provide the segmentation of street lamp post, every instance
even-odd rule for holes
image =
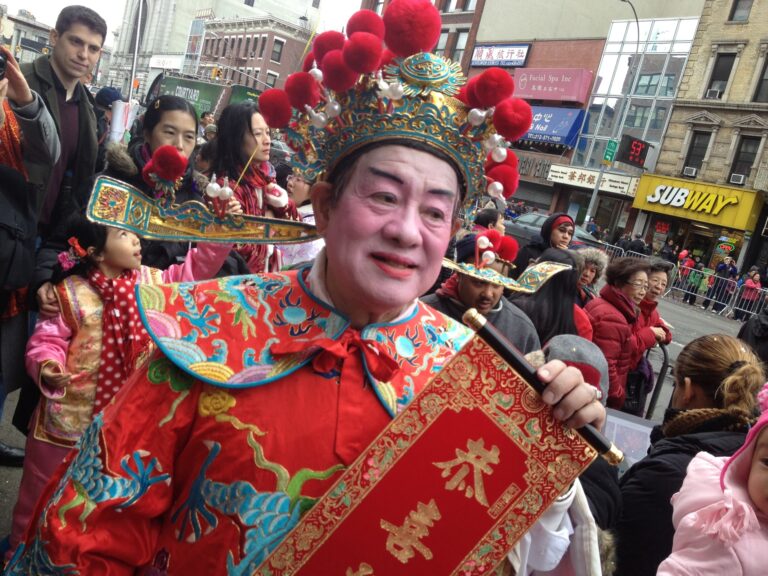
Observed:
[[[629,72],[630,73],[627,93],[622,95],[620,108],[617,106],[619,113],[614,116],[615,122],[613,130],[609,141],[616,140],[620,137],[623,130],[627,108],[627,104],[631,104],[631,97],[637,77],[637,72],[639,67],[640,43],[640,33],[639,20],[634,6],[630,0],[619,0],[629,4],[633,12],[636,28],[637,35],[635,47],[635,55],[634,60]],[[599,172],[592,192],[585,219],[582,225],[585,229],[590,221],[594,216],[596,206],[600,187],[606,169],[606,161],[601,161]],[[607,165],[608,169],[612,168],[614,162],[612,158]]]
[[[134,90],[135,75],[136,71],[139,47],[141,39],[141,31],[142,9],[143,0],[138,0],[138,10],[135,41],[133,59],[131,69],[131,75],[129,85],[128,102],[131,102]]]

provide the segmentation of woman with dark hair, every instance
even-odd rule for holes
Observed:
[[[219,134],[212,170],[222,186],[224,178],[228,178],[228,183],[234,192],[234,197],[240,201],[245,214],[256,216],[267,216],[281,218],[298,219],[295,203],[288,198],[287,192],[276,184],[276,172],[269,160],[271,140],[269,128],[264,118],[259,112],[257,104],[251,101],[226,106],[218,121]],[[246,262],[251,273],[278,271],[281,267],[280,253],[273,245],[259,244],[240,245],[237,250]]]
[[[505,233],[504,220],[503,215],[499,210],[487,208],[479,211],[475,216],[473,228],[473,232],[482,232],[486,230],[496,230],[503,234]]]
[[[550,261],[571,265],[572,269],[556,274],[534,293],[521,295],[513,299],[513,303],[523,310],[535,325],[541,344],[545,345],[552,337],[563,334],[575,334],[590,340],[592,339],[592,330],[590,322],[583,310],[576,305],[577,285],[580,274],[580,261],[574,252],[550,247],[539,256],[539,262]]]
[[[516,279],[531,263],[539,258],[542,252],[548,248],[554,248],[567,249],[574,234],[575,226],[573,218],[565,213],[556,213],[549,216],[542,225],[540,235],[533,237],[529,243],[521,249],[514,263],[515,267],[510,275]]]
[[[670,498],[681,489],[689,463],[702,450],[719,457],[732,455],[744,442],[747,432],[756,420],[756,396],[766,377],[760,361],[746,344],[730,336],[714,334],[701,337],[686,345],[676,359],[674,371],[674,388],[670,408],[665,415],[662,425],[655,428],[651,434],[651,447],[647,456],[635,464],[621,479],[623,502],[621,518],[617,528],[617,574],[624,576],[655,576],[660,563],[671,553],[674,531]]]
[[[621,258],[613,261],[608,267],[606,273],[607,285],[602,288],[599,297],[589,301],[584,309],[590,318],[593,329],[593,340],[603,351],[609,366],[609,392],[607,404],[610,408],[621,409],[625,400],[627,375],[637,354],[637,346],[633,336],[633,326],[637,320],[639,312],[639,305],[648,290],[648,276],[649,266],[645,261],[632,258]]]

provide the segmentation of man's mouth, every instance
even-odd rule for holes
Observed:
[[[406,258],[401,257],[397,255],[384,253],[373,253],[371,256],[378,267],[388,275],[394,278],[401,279],[409,277],[417,267],[414,262]]]

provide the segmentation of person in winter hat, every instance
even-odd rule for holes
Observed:
[[[559,248],[564,249],[568,248],[574,233],[575,225],[573,218],[565,213],[555,213],[548,217],[542,225],[540,235],[532,238],[531,242],[521,249],[514,262],[515,267],[511,273],[512,278],[516,278],[548,248]]]
[[[717,458],[706,452],[699,453],[690,464],[682,489],[671,499],[674,508],[673,521],[676,529],[672,553],[659,567],[658,575],[713,575],[717,574],[748,575],[765,573],[765,566],[768,559],[768,432],[768,383],[757,396],[763,414],[750,431],[743,446],[731,458]]]

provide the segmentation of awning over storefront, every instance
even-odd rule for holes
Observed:
[[[531,128],[522,139],[537,142],[562,145],[571,148],[575,146],[582,124],[584,111],[580,109],[551,107],[533,106],[533,120]]]
[[[650,174],[646,174],[641,177],[633,207],[641,210],[663,214],[703,223],[713,224],[726,228],[749,231],[754,231],[763,203],[762,195],[752,190],[711,184],[697,181]]]

